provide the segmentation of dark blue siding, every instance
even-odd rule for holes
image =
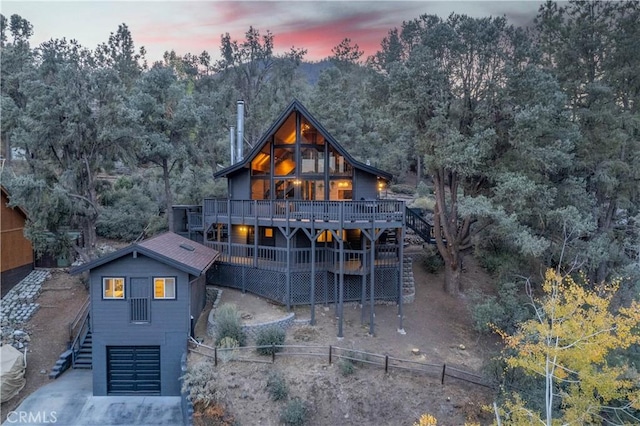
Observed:
[[[248,168],[235,174],[234,174],[232,179],[229,179],[229,198],[239,200],[247,200],[251,199],[250,172]]]
[[[160,346],[161,354],[161,395],[180,395],[180,358],[186,349],[188,336],[190,332],[190,316],[192,311],[191,304],[197,302],[197,306],[204,304],[204,291],[192,296],[190,292],[189,275],[183,272],[140,254],[135,258],[131,254],[91,270],[90,286],[92,313],[94,395],[107,395],[107,373],[106,346]],[[137,324],[130,321],[129,299],[131,295],[130,278],[148,278],[150,297],[149,302],[150,322]],[[152,277],[176,277],[176,300],[153,300]],[[102,277],[125,277],[125,288],[126,296],[124,300],[102,300]]]
[[[191,318],[193,318],[194,326],[197,321],[206,303],[206,275],[202,275],[191,282]]]
[[[374,199],[378,198],[377,176],[360,170],[355,169],[355,175],[353,189],[353,200],[370,199]]]

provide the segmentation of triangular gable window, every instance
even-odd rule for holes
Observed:
[[[353,166],[334,147],[327,143],[325,136],[304,116],[297,111],[293,111],[274,132],[251,162],[251,189],[252,199],[342,200],[351,199],[352,190]]]

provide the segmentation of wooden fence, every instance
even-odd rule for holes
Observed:
[[[481,376],[446,364],[435,364],[398,358],[390,356],[334,346],[302,345],[245,346],[234,348],[219,348],[208,346],[191,339],[190,351],[213,359],[215,367],[221,361],[251,362],[260,363],[275,363],[277,358],[290,357],[306,357],[323,359],[327,361],[329,365],[341,360],[347,360],[355,364],[364,364],[382,368],[387,372],[393,369],[417,372],[439,379],[442,385],[447,377],[487,388],[496,389]],[[271,355],[261,355],[257,352],[261,348],[269,351]]]

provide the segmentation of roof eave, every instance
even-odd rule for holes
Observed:
[[[211,267],[211,266],[219,256],[218,252],[204,269],[200,270],[199,268],[192,267],[163,255],[138,244],[132,244],[132,245],[116,251],[107,255],[73,268],[69,271],[72,276],[98,267],[132,253],[135,251],[140,253],[150,258],[173,267],[184,272],[192,275],[199,276],[204,272]]]
[[[392,180],[393,175],[387,172],[365,164],[353,158],[340,144],[304,106],[295,98],[283,111],[266,131],[246,157],[242,161],[232,165],[214,174],[214,178],[225,177],[247,167],[260,150],[269,137],[284,121],[295,109],[303,114],[311,123],[315,127],[328,139],[331,145],[335,148],[355,167],[361,170]]]

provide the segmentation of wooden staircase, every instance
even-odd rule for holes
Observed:
[[[408,207],[406,207],[405,215],[406,217],[406,225],[410,228],[420,237],[427,243],[432,244],[436,244],[435,238],[432,231],[434,227],[424,219],[419,211]]]
[[[91,331],[88,331],[79,349],[76,353],[74,359],[73,368],[82,369],[92,369],[92,335]]]

